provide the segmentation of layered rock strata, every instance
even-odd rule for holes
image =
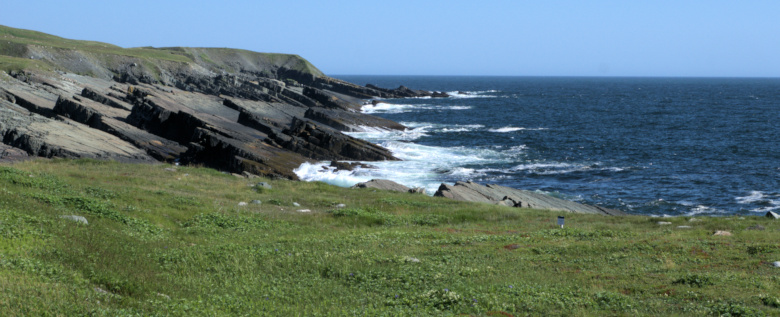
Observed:
[[[490,184],[486,185],[482,185],[472,182],[456,182],[454,185],[442,184],[433,196],[444,197],[456,200],[463,201],[497,204],[512,207],[538,209],[579,213],[610,215],[616,216],[625,215],[622,211],[597,206],[581,204],[575,202],[557,198],[540,193]]]

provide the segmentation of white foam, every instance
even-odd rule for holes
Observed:
[[[750,195],[742,197],[736,197],[737,202],[741,204],[749,204],[758,202],[766,200],[765,199],[765,193],[764,193],[760,191],[752,191],[751,190]]]
[[[361,107],[361,112],[368,114],[384,113],[389,114],[394,114],[405,113],[429,110],[445,111],[450,110],[467,110],[472,108],[471,106],[453,105],[441,105],[419,104],[395,104],[380,102],[376,104],[368,104]]]
[[[508,127],[497,128],[488,130],[489,132],[500,133],[506,133],[520,131],[528,130],[530,131],[534,131],[549,130],[546,128],[534,128],[516,127],[506,126]]]
[[[548,169],[565,168],[572,167],[572,164],[562,163],[534,163],[530,164],[525,164],[517,165],[511,169],[517,171],[528,170],[535,170]]]
[[[362,126],[352,127],[353,131],[351,132],[343,132],[343,133],[353,137],[373,142],[378,142],[384,140],[395,140],[412,141],[428,135],[426,134],[427,130],[431,126],[422,126],[411,129],[407,129],[402,131]]]
[[[453,98],[494,98],[498,96],[488,94],[499,92],[496,90],[486,90],[484,91],[451,91],[446,93]]]
[[[389,113],[391,114],[409,112],[413,109],[424,105],[399,104],[395,104],[379,102],[376,105],[372,104],[365,105],[361,107],[361,111],[366,114],[379,113]]]

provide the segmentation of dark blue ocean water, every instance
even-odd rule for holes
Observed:
[[[364,107],[365,112],[406,124],[411,129],[403,133],[369,130],[354,135],[386,146],[406,161],[375,164],[377,168],[348,174],[315,172],[314,168],[301,170],[308,178],[344,185],[371,178],[389,178],[410,186],[425,186],[431,194],[440,183],[470,180],[544,192],[561,197],[623,210],[635,214],[668,215],[704,215],[759,214],[780,209],[780,79],[658,78],[571,78],[376,76],[334,76],[361,85],[370,83],[392,89],[402,85],[415,89],[452,92],[455,97],[443,99],[389,99],[375,107]]]

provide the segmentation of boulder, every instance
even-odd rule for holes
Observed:
[[[354,185],[353,188],[371,188],[375,189],[392,191],[403,192],[409,192],[410,188],[405,186],[389,180],[379,179],[372,179],[372,180]]]
[[[74,215],[61,215],[60,218],[69,220],[87,225],[88,225],[88,222],[86,218],[82,216]]]
[[[0,143],[0,162],[13,162],[25,160],[32,158],[26,152],[20,149]],[[0,127],[0,130],[2,130],[2,127]]]
[[[773,219],[780,219],[780,214],[770,211],[768,211],[766,215],[766,217]]]

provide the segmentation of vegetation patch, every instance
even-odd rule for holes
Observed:
[[[617,217],[568,214],[566,229],[556,227],[557,213],[441,200],[419,195],[354,190],[315,183],[262,179],[275,189],[259,192],[244,180],[209,169],[180,166],[176,168],[187,177],[165,171],[166,165],[128,165],[88,160],[36,160],[0,166],[0,295],[0,315],[66,315],[145,316],[149,315],[372,316],[673,316],[677,315],[780,316],[780,279],[771,263],[777,253],[777,222],[764,217],[714,217],[685,231],[660,227],[647,216]],[[732,237],[712,237],[712,228],[734,232]],[[62,215],[82,215],[90,221],[85,226]],[[744,229],[756,225],[767,228],[761,231]],[[238,207],[238,202],[263,201]],[[312,209],[306,214],[296,209]]]

